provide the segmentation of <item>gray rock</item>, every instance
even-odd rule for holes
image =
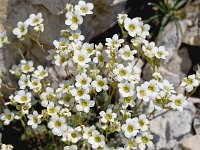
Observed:
[[[165,63],[169,62],[169,60],[173,57],[175,53],[179,48],[181,44],[187,25],[187,21],[185,20],[181,20],[183,21],[179,21],[180,25],[182,29],[182,33],[179,29],[178,30],[176,24],[173,22],[169,22],[165,27],[163,31],[157,38],[157,43],[158,45],[162,45],[166,47],[166,50],[168,50],[169,54],[168,58],[164,61],[162,62]]]
[[[78,2],[78,0],[0,0],[0,20],[4,20],[4,25],[11,29],[8,33],[9,38],[17,43],[16,37],[12,35],[12,29],[15,28],[18,21],[25,21],[31,13],[36,13],[40,12],[43,14],[45,30],[41,35],[40,40],[42,45],[44,45],[45,50],[51,49],[53,47],[52,40],[58,39],[60,35],[60,30],[65,29],[66,25],[64,24],[65,20],[65,8],[67,3],[71,3],[74,4]],[[93,2],[95,6],[94,10],[94,14],[86,16],[83,24],[81,27],[81,29],[86,38],[86,42],[87,41],[105,31],[114,25],[117,21],[117,14],[121,13],[126,11],[125,5],[127,0],[96,0],[91,2]],[[23,53],[27,53],[28,59],[32,59],[38,64],[35,58],[36,56],[42,64],[46,65],[50,64],[46,60],[44,54],[36,44],[35,42],[27,38],[22,44],[24,49]],[[5,48],[7,49],[3,51],[0,50],[0,62],[1,68],[5,67],[7,71],[12,65],[18,63],[21,58],[17,50],[9,48]],[[29,54],[31,50],[34,55],[34,57]],[[12,60],[10,58],[12,53]],[[11,78],[9,75],[8,77],[10,80]]]
[[[168,61],[162,62],[161,63],[159,70],[158,68],[158,72],[160,72],[164,79],[170,80],[169,81],[169,82],[174,84],[174,86],[178,86],[180,83],[183,77],[185,77],[189,70],[192,65],[190,58],[188,54],[188,50],[186,48],[182,48],[177,51],[174,51],[174,53]],[[151,78],[152,70],[150,66],[151,65],[146,64],[143,70],[143,76],[144,80],[150,80]]]
[[[182,143],[183,150],[199,150],[200,146],[200,135],[197,135],[190,137],[184,140]]]
[[[151,130],[154,136],[154,139],[155,149],[172,149],[175,145],[178,146],[177,144],[184,139],[191,136],[192,122],[196,111],[193,105],[194,104],[189,103],[189,106],[183,112],[175,111],[170,111],[152,120],[151,125]]]
[[[186,19],[187,17],[189,24],[189,25],[186,31],[186,33],[183,39],[183,43],[184,43],[194,46],[200,46],[200,37],[199,39],[200,33],[200,28],[198,31],[198,19],[200,15],[199,13],[200,7],[200,1],[196,0],[192,2],[191,1],[190,5],[187,5],[189,6],[185,8]]]

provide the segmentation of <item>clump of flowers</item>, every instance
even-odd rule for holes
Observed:
[[[92,43],[82,42],[85,38],[81,33],[79,28],[83,21],[84,16],[92,14],[93,4],[79,1],[77,5],[73,6],[68,3],[65,24],[67,25],[66,29],[61,31],[61,35],[60,39],[53,41],[55,48],[48,51],[48,58],[54,66],[62,67],[68,76],[57,81],[51,81],[48,77],[49,73],[49,69],[41,65],[35,66],[33,60],[28,60],[21,54],[23,59],[18,65],[14,65],[10,71],[10,73],[18,77],[18,87],[9,98],[10,100],[0,118],[6,126],[15,120],[21,120],[23,126],[29,125],[35,132],[42,126],[49,132],[59,140],[63,142],[63,146],[64,150],[76,150],[81,148],[86,149],[95,149],[99,150],[112,149],[122,150],[137,149],[144,150],[153,146],[152,140],[153,138],[150,131],[150,121],[156,111],[176,109],[182,111],[187,105],[187,99],[184,95],[176,93],[175,88],[170,82],[162,77],[156,70],[159,70],[159,61],[168,57],[168,52],[164,46],[157,47],[154,42],[147,41],[146,38],[149,34],[150,26],[146,24],[139,18],[130,18],[125,14],[119,14],[118,21],[122,31],[122,36],[116,34],[110,38],[106,38],[105,46],[101,43],[96,45]],[[29,27],[34,29],[38,35],[44,31],[42,13],[31,14],[25,22],[19,22],[13,32],[21,41],[27,37],[35,40],[42,50],[44,50],[43,45],[29,33]],[[141,69],[136,66],[139,58],[145,59],[149,63],[153,71],[151,81],[141,81]],[[180,86],[184,86],[189,93],[200,84],[200,80],[199,75],[192,75],[184,79]],[[151,106],[153,111],[151,113],[141,110],[142,106],[148,104]],[[7,39],[4,34],[0,34],[0,45],[6,43]],[[10,104],[15,107],[14,111],[9,109]],[[130,41],[127,40],[127,36],[131,37]],[[8,87],[4,84],[0,84],[6,87]],[[36,109],[38,105],[40,109]]]

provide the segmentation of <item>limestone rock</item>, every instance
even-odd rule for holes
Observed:
[[[188,54],[188,52],[186,48],[181,48],[180,50],[176,51],[173,52],[175,53],[171,56],[170,60],[162,63],[161,64],[160,68],[158,69],[161,74],[165,79],[169,80],[169,82],[174,84],[174,86],[178,86],[180,83],[183,77],[185,77],[188,72],[189,71],[192,64]],[[152,69],[151,69],[150,65],[146,64],[143,70],[143,76],[144,80],[150,80],[151,78]]]
[[[153,141],[155,145],[155,149],[171,149],[180,141],[186,138],[191,136],[191,130],[192,126],[191,126],[195,113],[195,109],[193,105],[194,104],[189,103],[189,106],[183,112],[175,111],[170,111],[156,118],[151,121],[151,130],[154,136],[154,140]]]
[[[45,50],[50,50],[53,46],[52,41],[59,38],[60,30],[66,29],[65,20],[65,15],[66,11],[65,8],[67,3],[75,4],[80,0],[0,0],[0,21],[2,17],[4,21],[3,24],[11,29],[8,33],[9,39],[11,39],[17,43],[18,42],[15,36],[12,35],[12,29],[15,28],[18,21],[25,21],[31,13],[36,13],[41,12],[43,15],[45,28],[44,33],[41,34],[40,39],[42,45],[44,45]],[[87,41],[105,31],[114,25],[117,21],[117,14],[121,13],[126,11],[125,5],[127,0],[97,0],[92,1],[95,6],[93,15],[89,15],[85,17],[84,22],[81,27],[81,29],[86,38],[86,42]],[[3,66],[7,70],[14,64],[18,63],[21,58],[17,50],[6,47],[4,51],[0,51],[0,67],[3,68]],[[50,64],[46,61],[44,54],[34,41],[27,38],[22,44],[25,51],[22,52],[29,56],[30,49],[35,56],[29,57],[29,59],[33,59],[37,64],[35,57],[37,57],[42,64],[46,65]],[[86,0],[88,2],[92,2],[90,0]],[[9,80],[12,77],[8,76]],[[12,60],[10,58],[12,53]]]
[[[200,6],[200,1],[196,0],[194,1],[187,7],[185,9],[186,18],[190,21],[190,25],[188,27],[186,31],[186,33],[183,39],[183,43],[184,43],[194,46],[200,46],[200,26],[198,26],[198,20],[200,20],[200,16],[199,12]]]
[[[190,137],[184,140],[182,143],[183,150],[199,150],[200,146],[200,135],[197,135]]]

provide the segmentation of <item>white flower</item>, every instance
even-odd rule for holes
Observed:
[[[153,139],[153,136],[146,132],[143,132],[142,135],[136,137],[136,141],[139,145],[140,150],[142,150],[146,149],[146,147],[147,145],[150,150],[152,148],[150,147],[154,144],[153,143],[151,140]]]
[[[9,144],[8,145],[4,144],[1,145],[1,150],[12,150],[13,148],[13,146]]]
[[[75,88],[70,91],[72,95],[73,96],[74,96],[76,101],[78,101],[82,99],[86,99],[89,100],[90,99],[90,95],[87,93],[89,93],[89,89],[77,88]]]
[[[148,89],[147,91],[148,86],[147,88],[147,84],[142,84],[141,86],[137,86],[136,91],[137,89],[137,95],[138,99],[141,99],[145,101],[146,102],[150,101],[149,100],[149,97],[151,93],[150,93]]]
[[[89,137],[88,141],[92,146],[93,149],[96,149],[100,147],[103,148],[105,147],[105,137],[99,133],[99,132],[95,130],[95,131],[92,132],[92,137]]]
[[[16,96],[14,97],[15,101],[16,101],[21,104],[28,103],[32,100],[31,99],[32,94],[29,92],[26,93],[24,90],[19,90],[21,91],[18,91]]]
[[[54,56],[55,61],[55,65],[59,66],[63,66],[63,67],[67,65],[68,64],[67,59],[68,61],[68,55],[66,53],[62,52],[60,52],[60,53]]]
[[[21,38],[23,36],[27,34],[28,30],[27,27],[28,29],[28,23],[26,22],[22,23],[24,22],[18,22],[17,27],[13,30],[13,34],[14,34],[18,37],[16,38]]]
[[[174,89],[173,84],[170,84],[168,80],[164,79],[162,82],[158,83],[159,87],[165,92],[170,93],[176,93],[176,91]]]
[[[84,134],[83,132],[83,138],[86,139],[90,139],[88,138],[92,137],[92,132],[97,128],[93,125],[90,127],[84,127],[83,130]]]
[[[66,93],[62,93],[60,98],[62,98],[57,102],[61,105],[65,105],[63,106],[68,107],[73,104],[74,104],[75,99],[71,96],[71,94]]]
[[[73,145],[69,146],[65,146],[63,150],[78,150],[78,147],[76,145]]]
[[[139,120],[136,118],[130,119],[132,118],[128,118],[126,121],[126,124],[123,124],[121,128],[122,128],[122,129],[125,133],[125,137],[130,138],[136,136],[139,131],[138,130],[139,126],[137,121]]]
[[[147,119],[145,114],[143,114],[139,116],[138,121],[139,129],[142,131],[144,131],[148,130],[149,126],[149,120]]]
[[[68,126],[68,127],[67,131],[63,134],[63,136],[62,140],[65,141],[67,140],[73,143],[77,143],[81,138],[82,137],[80,133],[81,129],[81,127],[80,126],[75,128],[74,130],[72,127]]]
[[[83,19],[81,15],[80,14],[76,12],[72,13],[73,12],[67,12],[66,15],[66,19],[65,24],[70,26],[70,29],[73,30],[77,30],[78,29],[78,25],[82,24],[83,23]]]
[[[22,105],[21,110],[22,114],[29,114],[29,110],[31,107],[31,103],[26,103]]]
[[[91,85],[95,88],[97,92],[99,92],[103,90],[108,90],[107,79],[106,78],[102,78],[102,76],[98,75],[95,80],[96,81],[92,81]]]
[[[41,93],[40,98],[42,100],[41,104],[43,107],[47,107],[47,106],[49,102],[50,101],[51,101],[55,98],[55,94],[53,89],[51,87],[47,87],[45,92]]]
[[[20,62],[20,66],[23,73],[25,73],[25,74],[29,72],[33,72],[35,68],[33,66],[33,61],[31,61],[21,60]]]
[[[142,32],[141,30],[140,37],[142,37],[143,39],[147,38],[145,37],[150,35],[149,30],[150,30],[150,26],[147,24],[145,24],[141,26]]]
[[[125,150],[129,150],[136,149],[134,150],[138,149],[138,144],[136,142],[134,138],[128,138],[130,139],[125,139],[124,144],[125,142]],[[124,150],[124,149],[123,148],[123,150]]]
[[[43,32],[44,30],[44,24],[40,24],[36,26],[35,25],[34,29],[36,32],[40,32],[39,31]]]
[[[29,19],[27,19],[27,23],[31,26],[37,26],[43,22],[42,14],[40,13],[36,14],[38,15],[32,14],[29,16]]]
[[[98,51],[96,51],[95,55],[97,55],[93,58],[93,62],[98,65],[98,66],[103,67],[105,62],[109,61],[108,60],[107,54],[103,51],[102,52]]]
[[[174,95],[173,94],[170,98],[171,102],[169,103],[169,107],[170,106],[174,109],[178,109],[179,111],[183,111],[183,108],[187,106],[188,102],[187,101],[182,94],[180,94],[176,96]]]
[[[29,120],[28,120],[27,124],[31,126],[32,126],[33,129],[36,129],[39,123],[40,125],[41,121],[42,115],[39,115],[37,111],[33,111],[33,113],[31,116],[30,114],[27,116]]]
[[[114,120],[117,116],[117,114],[116,113],[112,113],[112,109],[107,109],[106,112],[102,111],[99,113],[102,118],[101,117],[101,122],[105,123],[108,122],[114,122]]]
[[[18,83],[20,87],[20,89],[25,89],[27,87],[30,80],[30,75],[28,75],[22,74],[20,77],[20,81],[19,79]]]
[[[32,76],[41,80],[42,79],[43,79],[48,76],[48,72],[47,67],[45,70],[43,66],[39,65],[37,68],[38,69],[34,71]]]
[[[133,96],[131,97],[122,97],[118,100],[121,102],[122,102],[122,108],[125,109],[129,106],[132,107],[136,106],[135,105],[134,98]]]
[[[135,84],[139,83],[140,79],[141,80],[140,76],[141,72],[141,69],[140,68],[136,66],[132,67],[130,63],[129,67],[131,67],[131,72],[129,80],[130,81],[134,82]]]
[[[10,123],[14,118],[14,113],[9,110],[10,109],[6,109],[3,111],[5,112],[0,115],[0,119],[2,120],[4,125],[9,125]]]
[[[124,27],[128,32],[128,33],[131,37],[135,37],[136,35],[140,35],[141,31],[142,31],[141,27],[142,25],[139,20],[138,18],[132,18],[134,19],[126,18],[124,21]]]
[[[4,43],[8,43],[8,39],[6,35],[6,31],[2,31],[4,32],[0,32],[0,48],[2,48]]]
[[[113,69],[113,73],[116,75],[116,79],[119,83],[120,82],[124,80],[128,80],[130,76],[131,68],[129,66],[125,67],[124,66],[123,64],[118,64],[114,70]]]
[[[159,59],[165,59],[169,54],[169,52],[165,50],[165,47],[163,46],[158,47],[160,48],[156,48],[154,52],[156,57]]]
[[[60,136],[67,130],[66,119],[64,117],[60,117],[56,115],[52,116],[48,124],[48,126],[51,130],[52,128],[52,133],[55,135]]]
[[[81,31],[79,30],[75,30],[77,31],[73,31],[69,32],[71,33],[71,37],[70,35],[69,38],[71,41],[79,42],[77,41],[82,41],[86,38],[82,35],[81,36]]]
[[[121,56],[123,60],[127,60],[125,61],[130,60],[132,61],[134,58],[134,54],[138,53],[137,52],[136,50],[130,50],[130,47],[127,45],[123,46],[125,47],[119,49],[119,53],[120,55],[118,56]]]
[[[150,43],[147,41],[145,41],[143,46],[142,47],[143,52],[144,50],[144,54],[146,57],[153,58],[155,56],[155,52],[158,51],[158,48],[156,47],[154,42],[150,42]]]
[[[55,49],[66,49],[68,47],[69,41],[67,38],[62,37],[58,39],[60,40],[58,41],[59,40],[54,40],[53,43],[55,47]]]
[[[83,111],[87,113],[89,112],[91,106],[92,108],[95,104],[95,102],[91,100],[83,99],[79,101],[78,100],[78,105],[76,105],[76,109],[79,111]]]
[[[106,45],[110,48],[119,48],[124,41],[123,39],[119,39],[118,35],[116,34],[114,34],[111,40],[111,38],[106,38],[106,44],[104,45]]]
[[[126,14],[118,14],[117,19],[118,19],[118,23],[121,24],[125,21],[124,20],[129,16]]]
[[[74,53],[73,60],[76,64],[77,63],[79,64],[77,65],[84,66],[91,61],[91,59],[87,52],[88,51],[83,50],[81,51],[77,51]]]
[[[80,15],[85,16],[87,14],[93,14],[93,12],[91,11],[94,7],[95,6],[91,3],[87,3],[84,1],[80,0],[78,3],[78,5],[75,5],[75,12],[76,10],[79,14],[80,12]]]
[[[95,53],[94,48],[94,44],[92,43],[93,44],[88,43],[84,43],[82,46],[82,49],[87,52],[90,56],[94,54]]]
[[[134,87],[135,89],[134,84],[127,82],[124,83],[119,83],[118,85],[119,89],[119,93],[120,93],[122,97],[128,97],[133,96],[135,92]]]
[[[92,79],[86,75],[86,73],[83,73],[76,76],[76,84],[75,82],[76,87],[83,88],[85,89],[90,87],[90,81],[91,83]]]
[[[157,81],[153,79],[154,80],[151,80],[148,82],[143,83],[147,85],[144,86],[147,86],[147,90],[151,93],[150,96],[152,97],[156,97],[158,93],[159,90],[158,83]]]
[[[47,106],[47,111],[49,115],[54,116],[52,115],[57,115],[57,114],[60,110],[61,109],[60,106],[55,106],[53,102],[50,102]]]
[[[197,80],[195,75],[193,74],[194,75],[190,75],[187,77],[183,78],[182,83],[181,82],[180,86],[184,86],[187,92],[191,92],[195,86],[196,87],[199,86],[200,83],[199,80]]]
[[[40,79],[32,78],[30,82],[28,84],[29,88],[34,90],[35,91],[40,90],[42,87],[42,83],[41,85]]]

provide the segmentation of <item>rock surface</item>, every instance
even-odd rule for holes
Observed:
[[[66,11],[65,8],[67,3],[75,4],[80,0],[0,0],[0,9],[1,11],[0,20],[4,20],[4,25],[10,28],[10,33],[14,27],[15,28],[18,21],[25,21],[31,13],[36,13],[40,12],[43,14],[45,29],[44,33],[41,34],[40,40],[46,50],[51,49],[53,40],[57,39],[59,38],[60,30],[65,29],[66,25],[64,24]],[[88,15],[85,19],[81,29],[86,38],[86,42],[87,41],[105,31],[114,25],[117,21],[117,14],[121,13],[126,11],[125,5],[127,0],[96,0],[91,2],[93,2],[95,6],[93,15]],[[12,65],[18,63],[21,58],[17,50],[9,48],[4,48],[7,50],[1,51],[0,49],[0,68],[7,68],[3,70],[8,70]],[[36,55],[30,58],[36,61],[35,57],[38,57],[41,62],[46,65],[49,63],[45,60],[45,56],[41,50],[36,44],[35,42],[27,38],[27,40],[22,44],[25,50],[24,53],[29,54],[30,50]],[[15,36],[8,32],[8,36],[17,43],[18,42]],[[12,77],[8,76],[9,80]],[[12,53],[12,60],[10,58]]]
[[[187,109],[182,112],[176,111],[170,111],[152,120],[151,125],[151,130],[154,136],[154,139],[155,149],[171,149],[179,142],[187,137],[190,137],[192,133],[191,132],[192,128],[191,124],[192,126],[193,119],[195,115],[195,109],[192,103],[190,103]]]
[[[199,150],[200,146],[200,135],[197,135],[190,137],[184,140],[182,143],[183,150]]]
[[[195,46],[200,46],[200,24],[198,23],[200,20],[200,12],[199,14],[200,6],[200,1],[196,0],[194,1],[187,7],[185,9],[186,18],[189,20],[190,20],[190,24],[183,39],[183,42],[190,45]]]

